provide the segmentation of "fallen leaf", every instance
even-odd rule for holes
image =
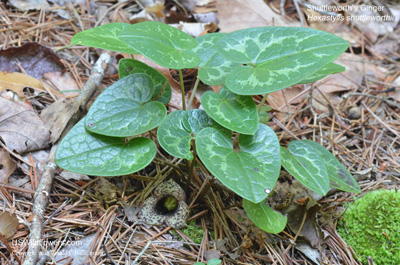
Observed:
[[[178,110],[182,110],[182,97],[180,92],[178,92],[174,89],[172,89],[172,92],[171,99],[168,105],[174,109]],[[170,109],[171,111],[171,108]]]
[[[232,253],[227,250],[226,245],[227,244],[226,240],[222,239],[218,239],[215,241],[210,241],[210,246],[214,245],[213,246],[213,248],[222,252],[229,256],[232,259],[236,259],[240,256],[237,253],[239,249],[238,250],[237,248],[235,253],[232,252]]]
[[[0,98],[0,121],[0,135],[7,147],[20,153],[42,149],[48,146],[50,138],[50,133],[46,128],[42,121],[35,112],[27,110],[8,100]]]
[[[302,101],[306,95],[298,96],[304,89],[302,86],[296,85],[291,87],[278,91],[273,92],[268,95],[267,100],[268,104],[274,109],[286,112],[292,112],[296,109],[295,105],[296,105]],[[276,112],[276,116],[279,121],[287,117],[287,113]]]
[[[364,36],[366,36],[373,44],[377,41],[379,36],[388,35],[392,33],[396,28],[400,20],[400,8],[389,8],[390,12],[385,8],[388,6],[383,6],[385,15],[380,13],[371,11],[370,8],[373,6],[366,4],[362,4],[365,8],[360,8],[363,7],[359,5],[357,11],[353,11],[350,15],[354,18],[351,21],[352,25],[358,28]],[[382,21],[382,19],[387,15],[389,19]],[[372,18],[376,18],[378,17],[382,18],[380,20],[376,19],[372,21]],[[383,5],[378,5],[381,7]]]
[[[400,40],[400,34],[390,34],[385,40],[385,41],[380,42],[372,47],[371,48],[372,51],[380,55],[385,55],[389,57],[393,56],[395,52],[399,53],[400,51],[400,44],[398,40],[399,38]]]
[[[96,197],[101,201],[107,202],[116,200],[118,191],[118,188],[112,183],[106,179],[101,177],[97,179],[99,180],[97,187],[96,185]]]
[[[43,10],[48,10],[50,7],[47,1],[39,0],[9,0],[9,3],[16,8],[22,11],[36,10],[40,10],[43,8],[45,9]]]
[[[65,247],[60,250],[54,258],[54,261],[56,261],[56,264],[69,264],[73,265],[90,264],[86,262],[89,258],[92,243],[96,236],[96,234],[91,234],[80,239],[73,241],[67,241]],[[68,262],[73,259],[71,263]]]
[[[44,78],[51,83],[54,88],[56,88],[57,94],[58,96],[65,97],[74,97],[80,94],[80,88],[75,79],[74,80],[69,72],[47,72],[49,73],[44,73]],[[66,91],[70,91],[71,92],[66,92]]]
[[[22,155],[22,158],[26,161],[30,161],[32,157],[36,170],[39,176],[41,176],[41,172],[43,172],[45,168],[45,165],[48,160],[49,156],[49,151],[47,150],[40,150],[36,151],[30,152],[24,155]],[[24,164],[22,164],[20,169],[25,168],[26,172],[29,172],[31,169],[28,165]]]
[[[382,80],[386,77],[386,70],[383,68],[369,61],[360,55],[344,53],[334,62],[346,67],[346,72],[330,75],[319,81],[315,84],[318,89],[314,89],[313,96],[316,100],[313,100],[313,106],[323,112],[329,112],[328,103],[325,98],[327,98],[332,106],[337,107],[343,99],[342,94],[347,91],[355,91],[362,83],[364,77]],[[319,93],[321,92],[325,95],[323,96]]]
[[[290,185],[288,181],[283,182],[277,182],[274,188],[274,194],[268,197],[268,202],[270,206],[288,216],[288,226],[296,235],[300,227],[305,213],[307,212],[305,223],[303,225],[300,235],[310,242],[311,246],[315,247],[321,243],[320,231],[318,229],[316,225],[316,214],[319,206],[315,203],[323,197],[323,196],[309,190],[298,181],[294,181]],[[298,201],[304,200],[305,197],[309,198],[307,204],[305,205],[298,204]]]
[[[205,23],[198,23],[200,22],[193,23],[185,22],[181,22],[178,24],[169,24],[172,26],[194,37],[197,37],[208,33],[215,32],[218,28],[219,27],[215,24],[211,22]]]
[[[1,233],[8,239],[10,238],[16,233],[18,225],[19,225],[18,219],[15,214],[11,214],[7,212],[4,212],[0,214],[0,233]]]
[[[163,2],[157,1],[154,5],[145,7],[145,9],[146,11],[154,14],[158,17],[165,17],[166,15],[162,12],[164,9],[165,7]]]
[[[198,12],[200,13],[193,13],[193,17],[197,20],[196,21],[204,23],[214,23],[216,26],[218,23],[217,12],[210,12],[202,13]]]
[[[53,72],[59,72],[65,70],[64,66],[60,59],[51,49],[41,45],[39,43],[31,42],[32,43],[27,43],[19,47],[14,47],[4,50],[0,50],[0,71],[9,72],[9,73],[16,72],[20,72],[20,67],[24,70],[26,74],[35,78],[38,79],[42,78],[44,73]]]
[[[140,208],[130,204],[126,203],[122,201],[121,204],[124,210],[125,216],[127,217],[128,221],[132,222],[136,222],[138,220],[137,215],[140,210]]]
[[[300,206],[294,211],[293,211],[288,214],[288,219],[287,226],[292,230],[294,234],[298,234],[303,237],[309,242],[311,246],[315,248],[323,243],[322,234],[317,226],[316,219],[316,215],[319,209],[319,206],[315,206],[307,210],[306,206]],[[302,227],[301,226],[303,218],[307,211],[307,215]],[[299,232],[300,227],[303,229]]]
[[[50,105],[45,109],[41,113],[41,117],[44,122],[46,127],[51,133],[50,138],[50,142],[53,143],[57,141],[60,137],[65,127],[69,121],[72,116],[74,115],[77,110],[74,106],[73,101],[66,99],[60,99]]]
[[[237,30],[254,27],[271,26],[299,26],[299,23],[291,22],[280,15],[275,13],[263,0],[249,0],[245,1],[235,0],[217,0],[217,4],[219,24],[218,24],[222,32],[231,32]]]
[[[63,178],[69,180],[81,181],[82,180],[92,180],[86,175],[84,175],[63,170],[59,175]]]
[[[207,251],[206,252],[205,250],[204,257],[207,262],[212,259],[220,259],[221,257],[221,251],[213,249]]]
[[[183,6],[187,11],[188,12],[192,12],[196,5],[197,0],[181,0],[179,1],[182,6],[183,4]]]
[[[8,179],[10,175],[14,172],[17,166],[17,163],[11,158],[9,153],[5,150],[1,148],[0,149],[0,183],[8,183]]]
[[[322,264],[318,261],[322,260],[320,252],[319,253],[318,249],[313,248],[308,244],[304,242],[296,242],[295,247],[297,249],[300,251],[316,264],[318,265]]]
[[[46,91],[41,82],[37,79],[25,74],[21,73],[13,72],[15,73],[8,73],[0,71],[0,91],[6,90],[10,90],[16,93],[19,97],[23,98],[24,97],[23,90],[25,87],[30,87],[35,89],[39,91]]]

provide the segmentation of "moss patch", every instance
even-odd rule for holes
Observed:
[[[377,265],[381,265],[400,264],[400,191],[381,189],[367,194],[350,205],[345,214],[343,220],[339,223],[338,232],[342,237],[355,251],[358,256],[364,264],[368,264],[367,259],[368,256],[372,257],[374,261]],[[344,225],[348,231],[345,230]]]

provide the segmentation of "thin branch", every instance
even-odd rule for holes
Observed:
[[[31,223],[30,228],[29,247],[23,265],[34,265],[36,264],[41,247],[41,242],[45,210],[49,197],[56,169],[56,165],[54,161],[57,148],[62,138],[62,136],[52,147],[49,156],[49,158],[45,166],[44,172],[40,181],[36,192],[34,196],[33,208],[32,213],[34,217]],[[83,110],[103,78],[105,69],[110,62],[111,58],[109,54],[103,53],[98,60],[93,68],[93,71],[78,97],[74,100],[74,105],[78,107],[76,113],[68,121],[63,132],[64,137],[71,127],[73,127],[80,117]]]

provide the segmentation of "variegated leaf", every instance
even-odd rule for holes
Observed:
[[[301,141],[311,146],[315,151],[315,152],[319,154],[327,170],[328,176],[329,174],[330,185],[335,188],[345,191],[356,193],[361,192],[360,188],[358,184],[354,178],[343,165],[343,164],[338,161],[336,157],[325,148],[318,143],[310,140],[303,140]]]
[[[125,29],[119,36],[119,38],[131,47],[154,62],[165,67],[175,69],[192,68],[197,67],[200,63],[200,57],[191,50],[197,46],[197,42],[189,35],[173,27],[160,22],[152,21],[147,21],[132,25],[131,27]]]
[[[309,145],[301,141],[292,141],[289,145],[289,151],[281,146],[281,153],[282,165],[288,172],[305,186],[311,190],[319,194],[325,196],[329,189],[329,177],[325,166],[321,158],[317,152]]]
[[[118,70],[120,79],[131,74],[138,73],[144,73],[148,75],[152,79],[154,86],[154,91],[152,97],[153,100],[156,100],[164,104],[168,104],[171,98],[172,93],[170,84],[164,75],[163,75],[155,69],[142,62],[132,59],[121,59],[119,62],[119,66]]]
[[[198,43],[197,47],[192,50],[197,53],[201,59],[200,68],[198,74],[199,79],[206,84],[215,86],[225,84],[226,78],[231,71],[241,65],[240,64],[228,60],[219,54],[217,52],[214,46],[217,40],[226,35],[226,33],[210,33],[196,38],[197,43]]]
[[[191,143],[190,143],[203,128],[212,127],[218,128],[226,134],[228,133],[222,128],[207,115],[205,111],[197,109],[193,110],[185,111],[178,110],[171,113],[167,117],[159,127],[157,133],[157,137],[160,144],[169,154],[183,159],[192,160],[193,156],[191,152]]]
[[[109,137],[89,132],[85,129],[85,117],[74,126],[62,141],[57,150],[55,160],[57,165],[62,168],[69,171],[86,175],[103,176],[117,176],[129,174],[139,171],[151,163],[155,156],[156,152],[156,147],[153,141],[147,138],[141,137],[131,139],[127,144],[123,138]]]
[[[258,114],[256,106],[251,96],[238,95],[229,91],[225,86],[220,89],[219,94],[212,91],[208,91],[202,95],[201,100],[202,105],[207,114],[222,126],[236,132],[252,135],[258,130]]]
[[[216,48],[218,52],[228,60],[242,64],[242,66],[232,71],[227,78],[226,83],[227,87],[232,91],[238,94],[245,95],[255,95],[268,93],[279,90],[299,82],[312,74],[336,58],[347,49],[349,44],[344,40],[334,35],[321,31],[309,28],[271,27],[261,27],[241,30],[228,34],[217,41]]]
[[[276,211],[272,209],[263,201],[257,204],[244,199],[243,202],[243,207],[251,221],[259,228],[265,232],[272,233],[276,234],[282,232],[286,225],[287,221],[287,217],[282,215],[281,213]]]
[[[154,90],[152,79],[147,74],[141,73],[136,73],[121,79],[106,89],[95,101],[87,114],[86,125],[89,131],[100,134],[117,137],[127,137],[141,134],[150,130],[156,127],[162,122],[166,115],[166,107],[160,102],[151,100]]]
[[[279,141],[276,135],[272,129],[260,123],[256,134],[252,136],[248,135],[239,135],[239,144],[240,150],[234,150],[231,137],[214,128],[206,128],[200,131],[196,138],[196,146],[198,155],[202,162],[213,175],[225,185],[240,196],[254,203],[258,203],[267,197],[266,189],[272,190],[276,182],[279,175],[281,164],[279,152]]]
[[[333,74],[343,72],[347,69],[346,68],[340,65],[333,63],[328,63],[327,65],[322,68],[305,79],[301,80],[299,83],[299,84],[303,84],[312,83],[317,81],[331,74]]]
[[[76,45],[80,45],[98,48],[125,53],[132,54],[138,54],[138,52],[119,39],[119,34],[127,28],[131,27],[132,25],[125,23],[110,23],[101,26],[82,31],[74,35],[71,40],[71,44]]]

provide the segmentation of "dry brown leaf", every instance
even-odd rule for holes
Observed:
[[[277,91],[270,93],[267,99],[268,104],[274,109],[280,110],[286,112],[292,112],[296,109],[295,105],[301,102],[303,99],[305,95],[298,97],[298,96],[303,90],[304,89],[300,86],[294,86],[278,91]],[[284,113],[276,112],[276,116],[278,120],[282,120],[288,116],[288,114]]]
[[[79,89],[80,90],[79,86],[76,81],[72,78],[71,74],[67,72],[61,73],[63,72],[50,72],[44,74],[45,79],[49,81],[52,85],[57,90],[60,92],[66,91],[77,90],[76,92],[72,92],[58,93],[56,92],[58,96],[67,97],[74,97],[78,95],[79,95]]]
[[[19,224],[18,219],[15,214],[11,214],[7,212],[4,212],[0,214],[0,233],[1,233],[8,239],[14,235],[17,230],[17,228]]]
[[[48,146],[50,137],[50,133],[46,128],[42,121],[35,112],[27,110],[12,102],[2,98],[0,98],[0,136],[4,141],[7,147],[20,153],[22,153],[42,149]]]
[[[167,16],[163,13],[164,7],[165,9],[164,3],[158,2],[157,1],[154,5],[145,7],[145,10],[148,12],[155,14],[159,18]]]
[[[185,22],[181,22],[178,24],[171,24],[171,26],[175,27],[184,32],[194,37],[196,37],[207,34],[208,33],[215,32],[218,28],[218,26],[212,22],[203,23],[195,22],[197,23]]]
[[[1,148],[0,149],[0,183],[8,183],[8,179],[10,175],[14,172],[17,166],[17,163],[11,158],[9,153],[5,150]]]
[[[0,70],[0,91],[6,90],[10,90],[14,92],[20,97],[24,97],[23,90],[26,87],[30,87],[35,89],[39,91],[46,91],[41,82],[35,78],[32,77],[25,74],[15,72],[13,73],[9,73],[1,72]]]
[[[357,27],[361,32],[361,33],[374,43],[377,41],[379,36],[387,35],[392,33],[396,29],[398,24],[400,20],[400,7],[393,8],[395,7],[390,8],[390,14],[385,7],[382,14],[375,12],[369,10],[369,5],[362,4],[366,7],[364,8],[358,8],[358,10],[351,13],[351,15],[355,18],[351,21],[353,26]],[[384,18],[384,16],[388,16],[386,21],[379,21],[376,19],[374,21],[371,19],[377,18]]]
[[[171,99],[168,105],[174,109],[178,110],[182,110],[182,97],[181,93],[174,89],[172,89]]]
[[[16,8],[22,11],[37,10],[41,10],[43,7],[44,9],[45,10],[49,10],[50,6],[48,2],[47,1],[37,0],[9,0],[10,4]]]
[[[60,99],[50,105],[42,111],[41,116],[44,122],[47,129],[51,132],[50,141],[52,143],[56,142],[59,138],[69,120],[76,111],[73,104],[73,101],[66,99]]]
[[[290,22],[284,17],[277,14],[262,0],[249,0],[245,1],[237,0],[217,0],[217,4],[219,25],[221,32],[231,32],[236,30],[254,27],[269,26],[299,26],[299,23]]]
[[[56,264],[69,264],[73,265],[84,264],[90,264],[87,261],[91,252],[91,246],[96,237],[96,233],[80,238],[74,241],[68,241],[67,240],[68,244],[60,250],[54,258],[55,261],[60,261]]]
[[[323,112],[329,112],[328,104],[330,103],[334,107],[338,106],[342,99],[342,93],[348,91],[355,90],[362,84],[364,73],[367,78],[369,77],[374,79],[383,80],[387,74],[385,69],[367,61],[365,58],[360,55],[344,53],[334,62],[346,67],[346,72],[331,75],[315,84],[318,89],[314,90],[313,96],[316,100],[313,101],[313,106]],[[329,101],[329,103],[326,101],[325,96]],[[324,96],[319,93],[322,92]]]
[[[11,91],[1,91],[0,93],[0,97],[1,97],[10,101],[14,102],[24,108],[28,110],[30,110],[34,111],[34,109],[30,101],[26,98],[22,98],[17,95],[17,94],[10,90]]]
[[[20,47],[14,47],[4,50],[0,50],[0,71],[9,72],[21,72],[21,68],[28,75],[38,79],[42,78],[44,73],[51,72],[57,72],[64,71],[65,68],[59,57],[49,48],[42,45],[38,43],[32,42],[24,44]]]

